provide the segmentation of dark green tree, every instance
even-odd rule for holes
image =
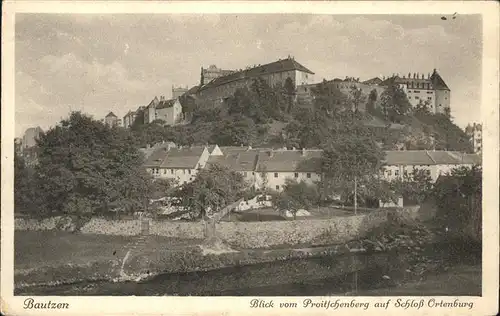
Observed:
[[[295,96],[296,94],[295,87],[291,78],[287,77],[284,84],[284,93],[286,97],[287,107],[286,112],[290,114],[292,112],[294,103]]]
[[[324,79],[323,82],[317,85],[316,87],[312,89],[314,100],[314,108],[318,111],[325,113],[331,116],[350,109],[347,104],[347,100],[348,96],[344,93],[337,87],[335,82],[328,82]]]
[[[39,162],[36,169],[40,180],[38,184],[44,195],[44,202],[39,206],[49,211],[53,211],[76,215],[87,214],[94,214],[102,210],[107,210],[114,208],[130,211],[143,208],[150,186],[151,180],[142,167],[143,157],[135,145],[133,137],[126,130],[119,128],[111,128],[79,112],[72,112],[68,119],[62,120],[59,124],[42,135],[39,141]]]
[[[200,170],[193,182],[183,184],[175,194],[180,200],[180,206],[186,209],[189,214],[195,219],[204,218],[210,218],[226,206],[234,202],[243,197],[249,185],[244,180],[242,175],[219,165],[214,165],[207,169]]]
[[[384,115],[387,121],[398,123],[403,121],[404,117],[408,114],[411,109],[411,105],[404,90],[395,84],[390,84],[385,91],[381,94],[381,108]]]
[[[457,168],[451,171],[448,175],[440,177],[436,183],[434,191],[434,196],[438,209],[438,219],[440,219],[449,226],[460,232],[466,237],[470,237],[477,241],[481,241],[482,231],[482,169],[479,165],[471,168],[465,167]]]
[[[379,173],[384,157],[384,153],[369,134],[360,125],[353,125],[351,126],[345,126],[344,132],[333,134],[325,146],[322,156],[322,172],[324,181],[329,183],[328,187],[334,191],[337,195],[344,196],[344,200],[348,200],[349,192],[352,192],[355,208],[357,208],[358,194],[359,189],[370,188],[369,183],[375,179]]]
[[[410,173],[405,173],[402,178],[394,179],[396,180],[391,181],[391,187],[393,191],[402,196],[405,203],[414,204],[419,205],[432,196],[433,192],[433,182],[431,177],[427,170],[419,169],[415,169]]]
[[[301,209],[305,209],[307,210],[319,203],[320,196],[315,185],[309,185],[303,181],[299,182],[292,179],[287,179],[281,192],[275,192],[271,193],[274,208],[280,212],[289,211],[294,217],[295,220],[297,212]]]

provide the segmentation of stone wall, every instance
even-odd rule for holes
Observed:
[[[195,239],[200,239],[204,238],[204,226],[205,226],[203,222],[190,222],[168,221],[150,221],[150,234],[176,238]]]
[[[81,233],[97,234],[116,235],[130,236],[133,235],[139,235],[141,231],[141,224],[140,220],[110,220],[102,218],[93,218],[80,229]]]
[[[388,221],[388,212],[396,212],[406,218],[418,220],[419,207],[390,210],[379,210],[357,215],[335,217],[328,219],[303,219],[283,221],[253,222],[221,222],[216,224],[216,235],[235,247],[244,248],[264,248],[281,245],[319,245],[338,244],[362,237],[371,229]],[[204,239],[205,224],[201,222],[189,222],[150,220],[149,230],[150,234],[176,238],[197,239]],[[93,218],[81,228],[81,233],[115,235],[141,235],[141,220],[111,220],[100,218]],[[15,223],[15,230],[50,230],[57,229],[58,218],[40,220],[16,218]]]
[[[363,236],[369,229],[378,226],[387,221],[387,211],[380,210],[372,213],[354,216],[337,217],[330,219],[308,219],[284,221],[254,222],[222,222],[217,225],[217,235],[224,240],[233,246],[244,248],[265,248],[280,245],[288,245],[290,246],[303,244],[312,245],[322,245],[343,243]]]

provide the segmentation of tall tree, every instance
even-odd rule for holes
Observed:
[[[176,195],[181,201],[180,205],[186,209],[193,218],[209,218],[226,206],[242,197],[248,187],[247,183],[244,180],[242,175],[218,165],[214,165],[207,169],[200,170],[194,181],[185,184],[179,188]]]
[[[387,89],[382,93],[381,98],[381,109],[384,114],[386,119],[392,122],[401,122],[411,109],[411,105],[404,90],[394,83],[389,85]]]
[[[326,144],[322,156],[322,171],[325,181],[329,182],[332,188],[340,194],[344,193],[347,188],[354,196],[354,205],[357,209],[358,188],[368,188],[367,184],[373,179],[377,177],[384,157],[384,153],[369,134],[360,125],[354,125],[349,127],[346,126],[344,132],[332,135]]]
[[[332,116],[341,112],[348,110],[346,102],[348,96],[337,87],[335,82],[328,82],[324,79],[323,82],[319,84],[312,90],[314,99],[314,108],[317,110]]]
[[[132,211],[135,208],[140,208],[144,206],[144,201],[150,185],[150,179],[142,168],[143,156],[138,150],[130,133],[120,128],[111,128],[79,112],[72,112],[69,117],[43,135],[39,141],[39,163],[36,169],[40,179],[39,185],[44,194],[44,207],[50,210],[73,214],[94,213],[102,209],[106,210],[115,207]]]
[[[410,173],[405,173],[402,178],[391,181],[391,186],[392,190],[402,196],[405,202],[405,203],[409,203],[420,204],[432,195],[433,191],[433,183],[429,173],[425,170],[421,169],[415,169]]]
[[[295,87],[291,78],[287,77],[284,84],[284,93],[286,97],[287,103],[287,107],[286,111],[287,113],[291,113],[292,112],[295,96],[296,94]]]
[[[303,181],[299,182],[292,179],[287,179],[283,187],[283,191],[272,193],[272,199],[274,207],[279,211],[289,211],[294,217],[295,220],[297,212],[301,209],[309,209],[315,205],[318,205],[320,196],[316,187],[308,184]]]

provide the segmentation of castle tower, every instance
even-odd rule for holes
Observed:
[[[450,111],[451,99],[451,91],[437,71],[435,68],[430,78],[432,84],[435,91],[435,109],[436,113],[445,113]]]

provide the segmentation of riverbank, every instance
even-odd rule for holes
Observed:
[[[86,281],[112,280],[119,281],[148,279],[162,273],[180,273],[211,270],[276,261],[362,252],[366,251],[359,242],[352,242],[347,244],[318,247],[309,247],[305,246],[294,248],[278,247],[274,249],[232,249],[223,244],[211,243],[209,245],[201,240],[176,239],[157,236],[113,236],[81,234],[53,231],[15,232],[15,280],[16,288],[44,285],[48,286]]]
[[[449,238],[441,230],[406,219],[397,218],[392,220],[387,224],[373,229],[360,240],[353,240],[343,244],[315,247],[311,244],[298,244],[292,247],[285,244],[263,249],[246,249],[231,247],[220,240],[208,242],[198,239],[183,239],[152,235],[144,236],[120,236],[71,233],[58,231],[15,231],[15,287],[20,290],[35,286],[48,286],[93,281],[109,281],[114,282],[150,280],[161,274],[193,273],[254,265],[312,258],[326,258],[330,260],[344,256],[363,254],[380,254],[389,253],[404,258],[408,275],[421,275],[425,272],[436,270],[446,265],[446,260],[435,262],[426,260],[426,254],[439,253],[448,248],[452,249],[463,242],[455,242],[450,246],[433,249],[433,244],[446,242]],[[467,244],[463,253],[467,253],[471,247]],[[337,271],[348,272],[334,266]],[[358,269],[351,264],[349,269]],[[476,245],[476,252],[481,247]]]
[[[89,281],[57,286],[38,286],[16,289],[15,295],[61,295],[164,296],[297,296],[350,296],[415,295],[419,296],[432,295],[450,295],[477,296],[481,295],[481,271],[480,258],[458,264],[452,262],[442,271],[408,271],[413,267],[407,253],[394,252],[369,254],[363,253],[339,256],[326,256],[231,267],[207,271],[162,274],[150,279],[139,282],[111,282],[107,281],[93,282]],[[432,252],[426,260],[438,262],[448,259],[443,248],[443,252]]]

